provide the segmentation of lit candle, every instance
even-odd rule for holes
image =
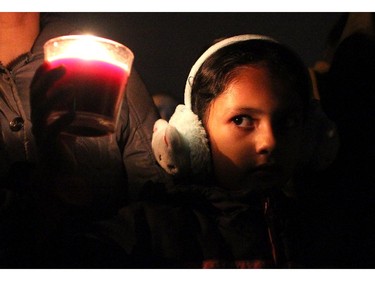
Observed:
[[[90,136],[98,136],[114,132],[116,127],[125,88],[130,72],[134,56],[132,52],[125,46],[114,41],[90,35],[74,35],[58,37],[50,40],[44,45],[45,53],[45,58],[53,68],[63,64],[67,73],[58,81],[54,85],[51,89],[51,93],[64,92],[64,90],[74,92],[74,100],[63,102],[57,106],[56,110],[50,115],[50,122],[52,122],[70,110],[74,107],[75,113],[75,118],[71,125],[67,128],[66,132],[77,135]]]

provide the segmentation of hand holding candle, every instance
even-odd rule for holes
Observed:
[[[53,69],[63,64],[65,69],[65,73],[62,78],[55,82],[46,95],[63,94],[62,88],[68,89],[72,92],[66,100],[59,98],[60,103],[56,103],[47,120],[47,123],[52,123],[61,116],[73,111],[75,117],[71,124],[64,129],[65,133],[83,136],[99,136],[114,133],[116,128],[125,88],[131,69],[134,57],[132,52],[125,46],[113,41],[99,37],[84,35],[75,35],[58,37],[50,40],[44,45],[45,53],[45,59]]]

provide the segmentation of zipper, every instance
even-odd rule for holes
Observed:
[[[284,252],[283,253],[282,241],[280,241],[279,232],[277,228],[277,217],[270,203],[270,199],[271,198],[267,197],[264,202],[264,214],[267,225],[267,228],[268,236],[271,248],[273,260],[274,263],[276,268],[282,268],[286,263]]]
[[[13,71],[13,70],[21,66],[21,65],[25,65],[29,63],[30,59],[29,57],[30,55],[29,53],[25,53],[16,58],[8,64],[7,68],[12,75]]]
[[[278,261],[276,252],[276,248],[273,237],[273,231],[271,231],[271,229],[269,221],[269,199],[268,196],[264,202],[264,215],[266,219],[267,225],[267,230],[269,242],[270,242],[272,255],[273,261],[276,267],[278,267]]]

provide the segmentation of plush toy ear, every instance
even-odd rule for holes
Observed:
[[[166,121],[162,119],[160,119],[155,122],[154,127],[152,139],[152,147],[154,154],[155,158],[161,167],[167,172],[175,176],[180,176],[184,175],[189,172],[190,167],[189,146],[185,142],[182,136],[176,128],[172,126]]]
[[[190,152],[189,147],[186,143],[184,138],[174,126],[168,125],[165,132],[164,141],[167,146],[167,158],[168,162],[166,166],[170,173],[177,176],[183,176],[187,175],[190,170],[190,158],[189,156]]]

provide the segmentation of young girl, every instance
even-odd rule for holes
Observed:
[[[198,61],[197,71],[189,75],[186,95],[190,95],[191,81],[191,109],[201,122],[208,138],[209,162],[203,164],[212,167],[203,182],[186,182],[172,186],[150,184],[145,186],[143,200],[121,209],[116,219],[96,224],[97,237],[109,237],[114,248],[123,250],[124,255],[111,256],[114,267],[169,268],[279,268],[303,266],[301,250],[307,246],[303,243],[298,212],[294,201],[282,192],[293,176],[299,164],[304,130],[311,94],[311,86],[307,70],[297,55],[286,47],[267,37],[252,35],[242,35],[225,39],[215,44]],[[185,103],[189,103],[189,97],[185,96]]]

